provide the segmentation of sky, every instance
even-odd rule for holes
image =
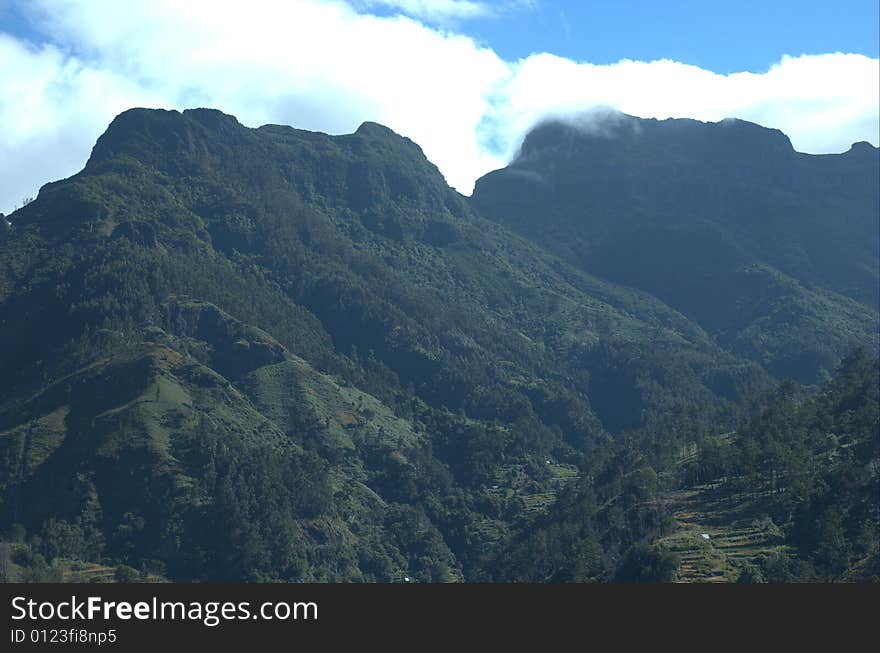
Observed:
[[[233,114],[246,126],[274,123],[337,134],[353,132],[363,121],[377,121],[418,142],[454,188],[469,195],[477,177],[508,163],[528,129],[543,118],[573,116],[600,105],[643,117],[688,117],[712,122],[733,116],[785,131],[798,151],[816,153],[843,152],[856,141],[880,142],[880,61],[878,51],[880,17],[876,0],[795,1],[569,0],[247,0],[0,0],[0,212],[8,213],[47,182],[71,175],[82,168],[94,143],[115,115],[133,106],[180,109],[208,106]]]

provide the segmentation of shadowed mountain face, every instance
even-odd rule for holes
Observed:
[[[785,134],[740,120],[706,123],[690,120],[645,120],[615,113],[589,115],[571,123],[551,122],[536,127],[525,139],[519,155],[511,165],[478,180],[472,202],[484,215],[520,233],[583,270],[613,282],[647,291],[701,325],[723,347],[760,363],[772,374],[811,383],[820,378],[854,342],[876,343],[878,296],[878,151],[867,143],[858,143],[842,155],[808,155],[795,152]]]
[[[759,237],[724,204],[731,191],[721,172],[757,189],[753,206],[786,206],[794,191],[766,199],[760,189],[789,188],[771,177],[814,160],[793,153],[782,135],[750,125],[678,124],[680,139],[657,133],[653,150],[640,141],[657,125],[620,118],[606,135],[547,125],[530,134],[517,163],[482,180],[472,203],[454,192],[416,144],[377,124],[365,123],[353,135],[333,136],[271,125],[250,129],[216,110],[163,111],[137,109],[120,114],[100,138],[82,173],[43,187],[37,199],[12,215],[0,241],[0,527],[22,524],[43,556],[120,563],[179,580],[445,580],[489,578],[485,560],[515,533],[538,519],[577,476],[613,490],[631,471],[662,462],[704,430],[730,429],[741,401],[787,373],[811,380],[855,345],[875,342],[877,312],[867,297],[876,280],[876,246],[860,240],[849,264],[814,254],[811,230],[776,248],[764,239],[783,233],[783,219],[750,217],[765,235]],[[858,210],[862,169],[876,164],[876,153],[862,148],[826,161],[840,175],[823,181],[827,205],[839,207],[839,230],[813,205],[802,219],[837,248],[851,242],[850,226],[866,219]],[[602,527],[606,554],[598,580],[613,579],[623,549],[646,535],[654,521],[613,518]],[[678,177],[701,174],[687,212],[674,209],[686,192],[672,189],[664,139],[677,144]],[[636,193],[625,211],[618,195]]]

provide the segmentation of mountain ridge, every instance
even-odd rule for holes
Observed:
[[[582,122],[547,121],[526,135],[521,153],[508,167],[488,174],[477,181],[471,202],[481,213],[521,234],[579,268],[600,277],[654,294],[719,337],[735,328],[732,317],[721,317],[715,289],[745,274],[748,266],[759,265],[791,281],[790,309],[800,313],[798,306],[841,303],[840,313],[852,311],[848,298],[865,306],[856,321],[865,325],[862,345],[874,346],[868,334],[875,329],[878,297],[878,235],[877,149],[866,143],[834,156],[796,153],[784,133],[743,121],[646,120],[614,113],[583,117]],[[774,353],[774,374],[809,382],[831,369],[844,350],[834,348],[818,359],[812,371],[786,362],[790,354]],[[816,326],[829,337],[838,332],[833,309]],[[756,306],[771,288],[755,289],[743,300]],[[825,293],[826,299],[799,297],[815,292]],[[741,353],[761,345],[755,342],[737,350]]]
[[[333,136],[274,125],[251,129],[217,110],[161,111],[138,109],[120,115],[100,139],[81,173],[43,187],[36,199],[12,215],[13,227],[0,238],[0,366],[0,525],[24,523],[34,550],[129,566],[181,580],[459,580],[481,579],[494,572],[488,562],[516,532],[528,532],[577,478],[611,493],[642,467],[664,469],[672,452],[709,432],[732,430],[747,399],[772,387],[773,356],[804,357],[807,376],[863,341],[872,319],[867,308],[759,262],[743,266],[739,243],[731,244],[724,295],[750,307],[745,324],[727,334],[645,288],[595,275],[531,238],[482,215],[479,203],[452,190],[415,142],[371,122],[350,135]],[[629,547],[653,533],[654,516],[637,526],[618,520],[602,528],[605,562],[596,579],[611,580]]]

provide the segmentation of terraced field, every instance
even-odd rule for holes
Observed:
[[[546,465],[551,477],[549,487],[543,491],[535,489],[535,485],[525,471],[523,465],[515,464],[501,466],[494,476],[495,483],[487,490],[490,494],[508,496],[518,496],[524,503],[528,512],[533,513],[547,510],[554,501],[559,491],[568,483],[577,478],[578,471],[576,466],[547,460]]]
[[[667,492],[663,498],[672,509],[675,525],[672,532],[659,540],[660,546],[680,556],[681,564],[678,573],[678,582],[686,583],[703,582],[736,582],[743,564],[760,555],[785,550],[779,528],[751,502],[719,501],[712,496],[712,485]]]
[[[120,567],[104,565],[65,558],[56,558],[51,564],[45,567],[38,582],[85,583],[109,583],[120,582],[123,578],[119,576]],[[35,582],[33,574],[26,569],[13,562],[15,549],[28,548],[23,544],[0,542],[0,582]],[[167,582],[167,578],[151,573],[145,576],[138,574],[125,582],[137,582],[158,583]]]

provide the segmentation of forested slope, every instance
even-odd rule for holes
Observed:
[[[679,448],[734,428],[745,399],[772,387],[774,366],[727,342],[664,298],[590,274],[476,212],[468,201],[450,189],[416,144],[379,125],[366,123],[352,135],[332,136],[275,126],[247,129],[230,116],[208,109],[173,112],[138,109],[119,115],[97,143],[82,173],[45,186],[35,200],[13,214],[0,236],[0,509],[8,574],[16,579],[68,576],[76,560],[100,574],[191,580],[437,581],[538,578],[539,569],[514,571],[497,557],[575,500],[605,493],[609,473],[628,479],[617,489],[635,492],[613,519],[644,520],[637,535],[618,541],[595,540],[600,567],[584,561],[584,578],[612,579],[628,565],[627,545],[651,530],[654,518],[639,508],[652,474],[641,458],[673,461]],[[851,314],[818,290],[804,297],[807,316],[833,309],[841,316],[836,350],[861,341],[872,309],[854,299]]]

